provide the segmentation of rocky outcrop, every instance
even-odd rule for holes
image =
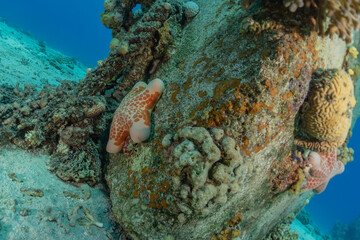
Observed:
[[[133,239],[206,239],[226,231],[240,231],[239,238],[260,239],[276,225],[288,217],[291,213],[300,211],[312,193],[294,194],[289,193],[290,184],[278,188],[270,185],[269,178],[276,169],[272,169],[272,163],[288,159],[293,149],[294,131],[297,126],[296,116],[307,95],[312,75],[318,68],[342,68],[346,49],[346,44],[335,36],[333,40],[322,38],[309,28],[311,24],[299,13],[290,16],[288,12],[281,10],[282,3],[265,6],[253,5],[246,12],[238,1],[198,1],[200,13],[183,26],[181,38],[174,39],[175,51],[170,59],[163,60],[151,77],[164,80],[166,88],[154,110],[152,118],[153,131],[149,141],[137,145],[130,141],[127,152],[111,155],[106,177],[110,189],[114,212],[117,219]],[[301,163],[291,160],[294,165]]]
[[[38,148],[53,154],[50,164],[52,170],[63,180],[95,184],[100,181],[102,166],[107,168],[105,176],[108,185],[115,218],[133,239],[217,239],[222,238],[261,239],[275,229],[288,233],[288,227],[279,223],[288,222],[308,201],[312,195],[311,191],[299,194],[308,179],[309,167],[308,150],[294,145],[294,138],[301,135],[298,113],[306,98],[315,72],[320,69],[342,69],[348,72],[348,59],[345,42],[338,38],[323,38],[313,29],[311,20],[300,11],[290,14],[279,0],[267,5],[259,1],[246,8],[238,1],[215,1],[201,0],[195,1],[198,8],[190,16],[183,1],[178,0],[160,1],[117,1],[107,0],[102,18],[103,24],[113,30],[112,52],[93,69],[88,70],[85,78],[78,84],[65,81],[58,87],[47,86],[39,93],[30,87],[3,87],[0,109],[2,143],[12,142],[25,149]],[[101,160],[108,156],[102,153],[101,138],[119,101],[140,81],[148,82],[155,78],[162,79],[166,87],[152,113],[150,139],[139,144],[125,138],[121,153],[109,154],[109,162],[101,165]],[[340,153],[342,162],[351,161],[351,152],[342,144]],[[134,15],[131,11],[136,3],[142,3],[143,12]],[[346,129],[339,134],[343,137],[347,135]]]

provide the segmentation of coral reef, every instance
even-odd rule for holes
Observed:
[[[359,19],[360,11],[360,3],[356,0],[279,0],[275,1],[265,1],[273,6],[277,6],[278,2],[282,2],[284,7],[288,8],[290,12],[294,13],[300,8],[305,7],[311,11],[304,11],[302,14],[309,16],[312,22],[311,25],[315,25],[321,36],[325,36],[326,35],[332,37],[336,34],[348,44],[352,43],[352,31],[357,31],[360,25]],[[246,0],[242,3],[246,10],[256,0]]]
[[[100,157],[96,149],[95,143],[105,130],[105,98],[100,96],[88,97],[79,97],[77,94],[77,89],[74,82],[68,82],[64,81],[62,85],[57,87],[46,86],[39,92],[32,87],[28,85],[24,88],[2,85],[0,89],[2,96],[0,103],[0,121],[3,125],[0,129],[1,135],[0,141],[3,145],[10,141],[16,145],[24,149],[41,148],[44,152],[53,153],[52,159],[49,163],[52,169],[61,178],[69,181],[95,183],[100,179],[101,168],[100,163]]]
[[[341,240],[354,239],[358,239],[360,236],[360,217],[357,217],[354,221],[349,224],[341,223],[343,222],[337,222],[334,226],[331,232],[331,236],[333,240]]]
[[[146,140],[150,135],[150,122],[151,112],[160,96],[164,88],[163,82],[159,79],[153,79],[148,85],[143,82],[138,82],[130,92],[125,96],[120,105],[114,114],[113,120],[111,126],[109,138],[106,149],[110,153],[118,153],[123,147],[125,139],[130,135],[132,140],[136,143]]]
[[[289,8],[290,12],[295,12],[297,8],[303,7],[304,5],[309,8],[311,6],[317,9],[317,13],[315,17],[313,17],[315,23],[316,22],[319,29],[320,34],[324,36],[325,34],[331,37],[335,34],[344,40],[349,44],[352,42],[352,31],[358,29],[360,24],[359,20],[358,20],[360,12],[360,5],[359,1],[353,0],[331,0],[319,1],[305,0],[305,4],[302,0],[284,0],[284,6]],[[325,30],[326,19],[329,18],[329,24]]]
[[[339,1],[331,0],[323,1],[323,5],[320,6],[320,14],[319,18],[320,24],[326,21],[326,17],[330,17],[330,22],[325,34],[331,37],[335,34],[339,35],[339,37],[345,40],[348,44],[352,42],[352,31],[358,29],[360,25],[359,19],[360,9],[360,2],[356,0],[337,0]],[[324,34],[324,30],[321,26],[320,29],[321,33]]]
[[[155,4],[148,8],[153,1],[147,1],[147,3],[141,2],[147,10],[143,17],[138,21],[128,21],[125,27],[132,28],[126,36],[116,38],[112,43],[113,53],[103,61],[99,61],[99,67],[94,70],[89,70],[84,80],[78,86],[76,82],[62,81],[62,85],[57,87],[47,85],[40,92],[28,85],[24,88],[1,85],[0,112],[0,120],[2,124],[0,142],[4,144],[11,142],[24,149],[39,148],[48,153],[53,153],[52,159],[49,164],[51,169],[64,180],[94,184],[100,179],[101,169],[98,141],[111,117],[105,114],[105,105],[111,113],[116,109],[114,100],[109,98],[106,104],[105,97],[99,94],[121,82],[121,86],[114,93],[114,98],[121,99],[137,81],[142,80],[145,75],[147,68],[151,65],[154,58],[162,59],[167,53],[167,49],[176,33],[182,26],[178,24],[184,17],[182,3],[174,0],[171,5],[162,3]],[[105,1],[104,6],[107,12],[112,12],[113,17],[108,17],[111,24],[118,24],[121,18],[113,10],[122,7],[130,12],[135,2],[123,3],[120,7],[118,1]],[[156,49],[158,43],[160,47]]]
[[[342,162],[345,166],[348,162],[352,162],[354,159],[353,155],[354,153],[354,149],[346,147],[345,143],[344,146],[340,148],[338,148],[338,160]]]
[[[215,1],[201,0],[195,1],[200,10],[195,17],[187,18],[185,2],[177,0],[117,1],[106,0],[102,23],[113,30],[112,51],[106,59],[99,61],[97,67],[88,71],[86,76],[78,85],[65,82],[59,87],[46,87],[40,93],[27,88],[23,90],[16,88],[7,89],[1,98],[0,116],[3,126],[0,138],[4,142],[9,140],[24,148],[41,146],[53,155],[50,165],[60,178],[69,181],[96,183],[100,175],[100,159],[104,158],[107,169],[105,176],[108,185],[115,218],[133,239],[230,239],[234,237],[245,239],[261,239],[268,234],[272,237],[292,237],[285,226],[278,225],[299,211],[313,195],[312,191],[298,194],[306,184],[317,177],[315,173],[319,167],[327,171],[335,157],[323,160],[311,170],[307,156],[308,150],[294,146],[294,131],[298,138],[297,143],[308,142],[343,144],[349,129],[349,117],[354,104],[351,80],[341,71],[327,70],[318,81],[311,77],[318,67],[340,69],[344,63],[325,53],[336,47],[341,56],[345,56],[346,46],[340,39],[324,40],[310,28],[311,20],[302,17],[289,20],[289,11],[260,4],[248,11],[244,10],[242,1],[224,0]],[[123,151],[118,154],[103,154],[100,139],[121,99],[120,114],[129,114],[125,108],[129,102],[127,95],[133,87],[137,90],[154,77],[162,80],[167,87],[152,113],[151,121],[146,117],[151,128],[151,137],[148,142],[121,140]],[[85,216],[78,222],[87,227],[100,227],[101,223],[83,208]],[[330,112],[329,118],[323,121],[317,111],[335,105],[338,111]],[[326,95],[321,101],[307,108],[312,92]],[[334,119],[347,123],[339,131],[327,124]],[[139,2],[144,15],[133,16],[132,9]],[[345,104],[329,93],[343,93]],[[314,131],[311,124],[316,121],[325,131]],[[300,130],[297,117],[300,107],[302,108]],[[332,173],[326,173],[320,184],[324,184]],[[79,208],[75,208],[71,215],[75,219]],[[311,159],[315,156],[326,156],[321,153],[313,153]],[[303,106],[310,86],[311,92]],[[276,225],[279,230],[269,233]],[[146,138],[149,133],[146,127]]]
[[[80,83],[79,87],[81,95],[94,95],[98,93],[103,94],[107,89],[111,89],[120,84],[117,90],[119,101],[124,97],[124,92],[128,91],[139,81],[144,81],[145,76],[149,67],[155,59],[169,58],[171,54],[167,53],[169,49],[175,49],[174,40],[178,36],[182,26],[181,24],[184,17],[184,10],[182,1],[172,0],[167,3],[159,2],[151,4],[154,1],[124,1],[120,4],[118,3],[115,9],[109,12],[105,11],[102,15],[103,22],[113,29],[113,37],[118,40],[113,40],[111,47],[115,51],[109,54],[108,58],[103,61],[103,65],[89,71],[85,80]],[[131,9],[138,3],[142,5],[146,10],[141,18],[137,20],[132,18],[132,14]],[[122,22],[117,21],[113,22],[115,14],[119,14],[124,17]]]
[[[290,223],[281,223],[277,225],[273,228],[263,240],[296,240],[299,238],[299,234],[297,232],[293,232],[290,227],[289,224]]]
[[[285,161],[282,168],[273,170],[274,184],[281,183],[273,192],[269,185],[268,177],[274,162],[288,159],[293,147],[293,137],[295,126],[295,117],[306,97],[313,72],[320,66],[329,65],[340,68],[342,62],[333,61],[327,54],[319,55],[325,48],[321,38],[301,21],[287,21],[284,17],[288,12],[254,8],[252,13],[243,11],[240,1],[196,1],[201,11],[190,21],[184,21],[182,38],[171,38],[175,51],[168,45],[163,45],[168,53],[172,51],[172,57],[152,60],[154,64],[147,65],[153,76],[162,79],[167,87],[152,114],[152,129],[151,139],[140,144],[128,143],[130,153],[110,154],[106,176],[115,217],[132,239],[201,239],[215,237],[230,237],[230,232],[240,233],[239,238],[261,239],[277,224],[301,208],[312,194],[311,190],[302,194],[289,194],[289,189],[305,176],[306,161],[297,164],[296,158]],[[245,27],[244,21],[250,18],[259,24],[260,28],[250,29]],[[173,23],[163,24],[161,34],[166,40]],[[328,40],[326,48],[337,46],[341,40]],[[126,82],[120,81],[120,100],[124,91]],[[134,25],[140,24],[152,7]],[[346,51],[345,45],[339,45],[339,51]],[[110,56],[101,69],[112,61]],[[126,79],[126,72],[118,74]],[[279,176],[282,169],[287,176]],[[286,171],[285,166],[291,166],[291,171]],[[172,9],[174,2],[168,1]],[[129,54],[133,50],[129,44]],[[89,87],[93,80],[89,77]]]
[[[304,208],[297,216],[296,214],[296,218],[305,226],[309,224],[312,224],[312,220],[310,215],[309,212],[307,212]]]
[[[349,49],[349,53],[353,58],[357,59],[357,57],[359,53],[357,49],[353,46],[352,45]]]
[[[179,130],[173,137],[176,146],[173,150],[171,160],[173,159],[178,176],[174,176],[172,179],[174,191],[178,192],[178,197],[185,203],[182,207],[188,215],[193,211],[205,216],[214,211],[218,208],[219,204],[225,204],[230,196],[239,192],[243,184],[245,179],[250,179],[253,173],[253,167],[251,162],[244,161],[240,153],[240,149],[235,146],[235,141],[230,137],[224,136],[223,130],[219,129],[212,129],[211,131],[217,138],[213,139],[211,135],[205,128],[195,127],[186,127]],[[164,143],[163,147],[170,149],[172,145],[168,146]],[[166,136],[164,142],[166,142],[168,137]]]
[[[344,239],[358,239],[360,236],[360,217],[358,217],[351,223],[350,223]]]
[[[354,89],[352,81],[346,73],[341,70],[334,69],[330,70],[327,70],[316,76],[313,80],[311,89],[306,101],[302,107],[300,120],[302,130],[316,140],[308,140],[310,141],[299,139],[295,140],[295,144],[315,151],[330,151],[338,147],[344,143],[351,125],[352,111],[355,105]]]
[[[284,0],[283,2],[285,7],[288,7],[291,12],[295,12],[299,8],[306,6],[307,8],[312,7],[316,9],[316,15],[312,16],[314,23],[316,23],[322,36],[327,35],[331,37],[335,34],[344,40],[349,44],[352,42],[352,31],[358,29],[360,25],[359,19],[360,9],[360,5],[359,1],[355,0],[326,0],[322,1],[306,0],[297,0]],[[329,23],[326,23],[328,17],[329,19]],[[325,30],[325,25],[328,27]]]
[[[210,239],[211,240],[227,240],[236,239],[239,235],[240,237],[241,232],[240,230],[226,229],[217,234],[213,235]]]
[[[337,159],[337,151],[333,150],[332,152],[326,153],[321,153],[311,152],[309,155],[309,161],[312,166],[310,170],[310,178],[307,182],[307,186],[305,191],[312,190],[316,193],[320,193],[324,191],[330,179],[336,175],[341,174],[344,170],[344,164]]]
[[[333,227],[331,231],[331,236],[333,240],[343,240],[347,239],[345,237],[349,227],[348,225],[341,222],[336,222]]]
[[[114,9],[115,9],[117,2],[116,0],[105,0],[104,3],[104,8],[106,11],[110,11]]]
[[[350,157],[348,155],[350,151],[346,147],[342,147],[340,151],[342,152],[342,156],[338,159],[337,149],[330,152],[323,153],[321,152],[310,152],[307,150],[303,153],[296,150],[280,161],[277,161],[273,163],[269,171],[269,178],[272,191],[279,192],[289,189],[291,193],[297,194],[305,192],[310,190],[314,190],[314,192],[319,194],[324,191],[330,179],[336,175],[341,174],[344,170],[344,166]]]

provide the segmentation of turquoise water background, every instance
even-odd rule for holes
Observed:
[[[353,130],[353,134],[349,142],[348,147],[354,148],[354,161],[349,163],[345,167],[345,171],[343,174],[335,176],[329,183],[325,191],[319,195],[315,195],[305,209],[309,211],[314,222],[323,232],[328,232],[332,229],[333,225],[337,220],[346,223],[350,223],[360,216],[360,159],[360,120],[357,120]]]
[[[4,0],[0,2],[0,17],[6,18],[9,23],[18,27],[30,33],[38,39],[46,41],[49,46],[61,51],[66,55],[73,56],[90,67],[95,67],[97,60],[105,58],[108,54],[111,38],[111,30],[105,28],[100,21],[100,14],[103,10],[103,0],[63,0],[59,1],[39,0]],[[348,224],[360,215],[360,192],[359,188],[360,178],[360,147],[358,143],[360,142],[360,123],[358,121],[353,131],[353,136],[350,140],[349,146],[355,149],[355,161],[347,165],[344,173],[331,180],[329,185],[325,191],[320,195],[316,195],[306,207],[312,216],[314,223],[319,226],[322,231],[329,232],[336,221],[341,221]]]
[[[80,61],[90,67],[95,67],[97,60],[103,59],[108,55],[109,45],[111,38],[111,30],[105,28],[100,20],[100,15],[103,10],[103,0],[63,0],[59,1],[53,0],[0,0],[0,17],[5,17],[10,24],[18,27],[30,33],[38,39],[46,41],[47,45],[60,51],[67,55],[76,57]]]

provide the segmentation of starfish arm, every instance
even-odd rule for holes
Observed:
[[[159,79],[155,79],[150,82],[147,88],[138,99],[140,103],[141,108],[133,115],[133,123],[130,129],[130,135],[132,140],[137,143],[144,141],[149,138],[150,134],[150,121],[151,111],[154,107],[163,90],[164,86],[163,82]]]
[[[126,103],[127,102],[135,97],[139,97],[145,90],[147,88],[147,84],[144,82],[139,82],[135,84],[135,85],[130,92],[126,95],[122,101]]]
[[[337,162],[337,157],[336,150],[335,150],[331,152],[319,153],[319,154],[322,160],[321,163],[321,168],[323,172],[327,175],[329,175],[332,173],[336,160]]]
[[[115,153],[120,152],[124,144],[125,139],[130,133],[129,134],[130,123],[129,118],[121,112],[121,108],[120,110],[118,109],[115,113],[113,119],[110,130],[109,140],[106,148],[107,152],[111,153]]]
[[[325,182],[319,186],[312,190],[316,193],[319,194],[323,192],[326,188],[328,184],[328,181]]]
[[[144,94],[145,95],[144,100],[144,109],[149,110],[151,111],[154,107],[160,96],[163,91],[164,87],[164,83],[159,79],[154,79],[154,80],[150,82],[147,89]]]
[[[128,135],[129,137],[129,131],[121,131],[116,134],[115,138],[111,138],[110,136],[108,143],[107,144],[106,151],[110,153],[116,153],[120,152],[124,145],[125,140]]]
[[[322,193],[326,188],[331,178],[336,175],[341,174],[344,170],[344,164],[341,162],[337,160],[336,160],[333,166],[332,172],[327,176],[326,180],[324,180],[324,183],[314,189],[314,192],[318,194]]]
[[[309,162],[312,166],[314,168],[318,168],[320,167],[321,159],[320,155],[316,152],[311,152],[309,155]]]
[[[157,78],[157,79],[152,80],[149,84],[148,87],[148,91],[149,89],[150,94],[153,94],[157,92],[160,93],[162,93],[164,89],[164,85],[163,81]]]
[[[310,170],[310,174],[312,177],[321,178],[326,178],[327,174],[322,171],[322,169],[318,169],[312,168]]]
[[[324,180],[323,178],[311,177],[307,182],[307,186],[305,190],[305,191],[312,190],[323,184]]]
[[[144,141],[149,138],[150,134],[150,125],[145,123],[145,122],[142,118],[140,121],[134,122],[130,129],[130,136],[132,140],[136,143],[139,143]],[[148,113],[149,115],[151,114],[149,113]]]
[[[345,169],[345,167],[343,163],[341,161],[337,160],[335,163],[334,168],[334,175],[337,175],[343,173]]]

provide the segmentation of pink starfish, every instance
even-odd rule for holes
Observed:
[[[159,79],[155,79],[147,85],[145,82],[138,82],[128,94],[124,98],[121,102],[114,115],[110,131],[110,134],[106,149],[110,153],[117,153],[123,148],[126,137],[130,136],[133,141],[137,143],[144,141],[150,136],[150,118],[151,112],[160,96],[163,90],[164,86],[163,82]]]
[[[311,152],[309,156],[309,161],[312,166],[310,170],[310,178],[307,182],[307,186],[305,191],[312,190],[316,193],[320,193],[324,191],[330,179],[336,175],[341,174],[344,170],[344,165],[341,161],[337,160],[337,154],[336,149],[334,151],[325,153],[317,152]]]

